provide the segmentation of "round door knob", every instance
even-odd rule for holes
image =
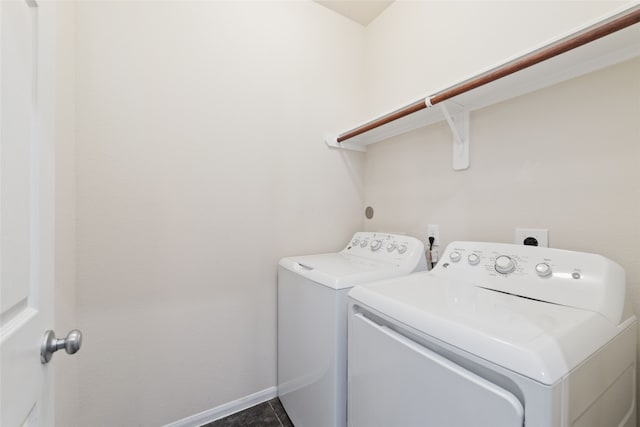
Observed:
[[[501,255],[496,258],[495,263],[495,270],[502,274],[508,274],[514,271],[516,266],[515,261],[510,257],[505,255]]]
[[[480,258],[477,254],[473,253],[468,256],[468,261],[470,265],[475,265],[479,264],[480,260]]]
[[[407,249],[407,245],[400,245],[397,249],[399,254],[403,254],[405,253]]]
[[[372,251],[376,251],[380,249],[382,245],[382,241],[380,240],[375,240],[371,242],[370,246]]]
[[[57,339],[53,330],[46,330],[41,347],[41,363],[45,364],[49,362],[55,352],[63,348],[67,354],[75,354],[81,348],[82,340],[82,333],[78,330],[71,330],[64,339]]]
[[[457,251],[454,251],[450,253],[450,260],[453,262],[459,262],[461,258],[461,254]]]
[[[551,275],[552,271],[551,267],[546,263],[540,263],[536,265],[535,269],[538,276],[542,277],[546,277],[550,275]]]

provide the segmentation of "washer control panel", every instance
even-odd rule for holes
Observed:
[[[549,248],[499,243],[477,242],[453,242],[446,248],[442,260],[432,271],[432,275],[459,282],[466,282],[478,287],[541,301],[588,309],[605,313],[614,318],[622,313],[626,285],[625,272],[618,264],[600,255]]]
[[[414,237],[394,234],[373,232],[359,232],[354,234],[348,245],[343,249],[342,253],[345,253],[371,259],[393,262],[410,262],[421,257],[424,259],[424,246],[422,242]],[[426,259],[424,263],[420,262],[420,265],[424,264],[424,268],[426,271]]]

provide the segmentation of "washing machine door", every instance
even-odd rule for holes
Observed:
[[[409,427],[417,426],[430,427],[509,427],[523,426],[524,414],[523,406],[513,394],[461,367],[391,329],[376,323],[360,313],[354,313],[350,319],[349,356],[348,417],[350,427],[396,426]]]

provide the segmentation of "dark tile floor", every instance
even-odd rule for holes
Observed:
[[[286,413],[278,397],[262,403],[255,406],[200,427],[294,427]]]

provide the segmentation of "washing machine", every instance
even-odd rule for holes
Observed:
[[[602,256],[556,249],[483,242],[455,242],[448,245],[439,265],[429,272],[381,282],[368,287],[354,287],[349,294],[348,420],[351,427],[393,426],[398,427],[495,427],[636,426],[636,322],[626,290],[624,269]]]
[[[407,275],[416,271],[427,270],[423,243],[412,237],[385,233],[357,232],[341,252],[284,258],[278,264],[278,396],[295,427],[341,427],[347,424],[346,406],[347,308],[347,292],[355,285],[362,285],[379,280]]]

